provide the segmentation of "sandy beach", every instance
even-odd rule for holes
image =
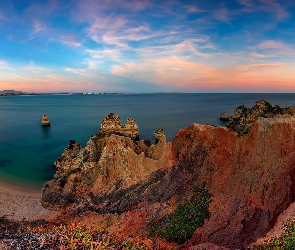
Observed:
[[[28,189],[20,186],[14,185],[0,181],[0,217],[5,217],[5,218],[18,221],[19,220],[23,220],[30,221],[40,219],[45,219],[49,220],[57,215],[57,212],[45,209],[41,205],[40,201],[42,193],[42,190],[38,190]]]

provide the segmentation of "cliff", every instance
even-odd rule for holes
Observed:
[[[179,204],[184,204],[191,199],[195,187],[204,187],[212,197],[209,206],[210,216],[184,245],[194,245],[209,242],[232,248],[248,245],[267,233],[274,225],[278,217],[295,199],[295,118],[287,114],[265,118],[259,117],[253,122],[246,134],[242,135],[230,128],[207,125],[194,124],[178,132],[172,142],[167,142],[162,130],[155,132],[158,142],[154,145],[146,141],[135,140],[133,135],[124,135],[117,121],[119,131],[113,130],[107,134],[103,129],[88,141],[85,148],[73,140],[55,163],[57,171],[53,179],[44,185],[42,201],[44,206],[55,209],[66,208],[77,211],[90,211],[102,219],[113,214],[120,226],[110,223],[107,227],[117,230],[147,235],[150,227],[160,219],[173,212]],[[117,120],[116,116],[110,115]]]

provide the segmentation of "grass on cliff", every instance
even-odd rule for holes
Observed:
[[[163,242],[154,242],[146,238],[137,236],[138,237],[128,236],[129,237],[113,235],[105,231],[103,232],[98,232],[87,226],[78,224],[58,225],[49,225],[27,226],[27,227],[16,225],[9,221],[5,220],[3,224],[3,228],[8,225],[12,225],[8,228],[13,229],[10,234],[10,231],[5,229],[0,232],[0,240],[1,240],[12,249],[29,250],[41,249],[46,250],[56,249],[63,250],[74,250],[72,249],[83,250],[117,249],[126,250],[153,250],[151,249],[163,250],[167,249]]]
[[[283,233],[278,237],[274,237],[264,243],[260,245],[256,246],[253,247],[253,250],[265,250],[269,249],[274,250],[294,250],[295,248],[295,221],[287,221],[289,222],[285,223]]]
[[[174,212],[163,217],[159,220],[150,226],[149,234],[153,237],[158,236],[166,239],[170,242],[174,242],[178,244],[184,243],[187,239],[191,238],[195,230],[203,225],[206,219],[210,217],[209,209],[209,204],[211,201],[211,196],[205,188],[196,187],[193,194],[192,198],[188,202],[184,204],[180,204]]]

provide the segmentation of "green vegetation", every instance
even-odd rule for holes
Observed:
[[[63,224],[59,225],[47,224],[28,226],[26,227],[13,224],[12,222],[6,221],[2,229],[0,226],[0,240],[1,240],[12,249],[23,249],[30,250],[41,249],[80,250],[122,249],[127,250],[150,250],[154,249],[159,250],[172,249],[167,247],[160,241],[154,242],[143,237],[137,236],[120,236],[111,234],[107,231],[99,232],[90,227],[76,223],[65,225]],[[11,233],[5,229],[8,225],[11,230]]]
[[[157,236],[165,238],[170,242],[174,242],[178,244],[182,244],[186,240],[192,237],[195,230],[203,225],[205,220],[210,217],[209,209],[209,204],[211,201],[211,196],[205,188],[196,187],[193,194],[192,198],[187,203],[179,205],[176,210],[172,213],[163,217],[155,223],[151,225],[150,230],[150,236],[154,237]]]
[[[83,225],[77,224],[71,224],[67,225],[63,225],[46,228],[41,227],[37,228],[29,229],[29,231],[46,236],[50,236],[50,241],[48,238],[48,242],[58,242],[60,249],[112,249],[127,249],[131,250],[135,249],[140,250],[150,249],[148,245],[149,241],[143,238],[135,237],[131,236],[127,237],[120,237],[112,235],[107,232],[103,232],[99,233],[92,229]]]
[[[284,230],[280,237],[274,237],[267,241],[265,243],[258,246],[254,246],[253,249],[256,250],[264,250],[268,249],[275,250],[291,250],[295,249],[295,222],[293,221],[288,221],[284,226]]]

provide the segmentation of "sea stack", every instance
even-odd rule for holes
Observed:
[[[229,121],[230,117],[224,112],[222,112],[220,116],[219,115],[220,120],[227,121]]]
[[[50,126],[51,125],[49,120],[46,114],[43,114],[42,119],[42,126]]]

